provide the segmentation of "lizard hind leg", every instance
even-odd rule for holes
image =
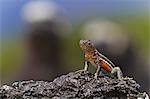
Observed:
[[[122,79],[123,78],[123,74],[120,68],[121,67],[114,67],[111,72],[111,74],[115,75],[116,74],[117,75],[117,79]]]
[[[94,75],[94,78],[97,79],[97,75],[98,77],[100,70],[101,72],[101,67],[98,65],[97,69]]]

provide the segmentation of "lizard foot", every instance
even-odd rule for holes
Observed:
[[[81,69],[81,70],[76,71],[75,73],[84,72],[88,70]]]
[[[98,76],[95,72],[94,77],[94,79],[97,79]]]

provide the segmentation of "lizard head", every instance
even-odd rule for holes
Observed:
[[[85,51],[93,51],[95,48],[93,43],[89,40],[80,40],[79,44],[82,50]]]

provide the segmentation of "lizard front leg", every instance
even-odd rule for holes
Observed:
[[[83,69],[76,71],[76,73],[86,71],[88,71],[88,63],[90,62],[86,61],[84,63],[84,69]]]
[[[117,74],[117,79],[121,79],[120,80],[123,78],[123,74],[120,68],[121,67],[114,67],[111,72],[112,76],[113,75]]]
[[[84,64],[84,69],[82,70],[87,71],[88,71],[88,61],[85,61]]]
[[[101,67],[98,65],[97,69],[94,75],[94,78],[97,79],[97,75],[98,77],[100,70],[101,72]]]
[[[101,72],[101,66],[100,66],[98,58],[97,59],[96,61],[97,69],[94,75],[94,78],[97,79],[97,75],[98,77],[100,70]]]

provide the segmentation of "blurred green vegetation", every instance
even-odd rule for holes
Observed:
[[[138,48],[140,53],[141,52],[143,55],[144,53],[144,56],[148,57],[148,51],[150,50],[149,47],[149,21],[148,17],[150,16],[146,15],[148,16],[141,16],[131,17],[127,19],[129,20],[125,19],[122,19],[122,21],[120,21],[124,28],[125,27],[127,31],[127,32],[131,37],[134,43]]]
[[[148,57],[148,51],[150,50],[148,44],[149,44],[148,39],[149,41],[148,21],[148,16],[137,16],[135,17],[120,17],[115,19],[115,21],[116,21],[122,25],[122,27],[126,29],[128,34],[130,35],[134,43],[137,45],[139,53],[145,54],[143,55],[147,57]],[[81,64],[83,64],[84,58],[82,52],[79,47],[79,41],[82,37],[81,38],[82,34],[80,32],[81,29],[83,24],[82,23],[75,26],[73,26],[73,31],[66,37],[62,38],[63,51],[62,49],[63,56],[62,56],[64,60],[63,60],[65,63],[65,68],[68,70],[75,70],[83,68],[82,66],[81,68]],[[3,42],[2,51],[2,78],[4,78],[10,75],[17,70],[18,67],[16,66],[22,62],[24,54],[24,48],[23,41],[15,41],[15,40],[13,41]],[[74,67],[69,67],[72,66]],[[2,80],[3,82],[3,79]]]
[[[2,56],[1,62],[2,68],[1,67],[2,71],[1,69],[2,80],[3,82],[3,78],[4,78],[11,75],[11,74],[17,70],[18,66],[18,64],[20,64],[22,62],[23,58],[24,49],[23,42],[21,41],[8,41],[4,43],[2,43],[2,48],[0,49],[2,49],[1,53],[2,52],[1,56]]]

